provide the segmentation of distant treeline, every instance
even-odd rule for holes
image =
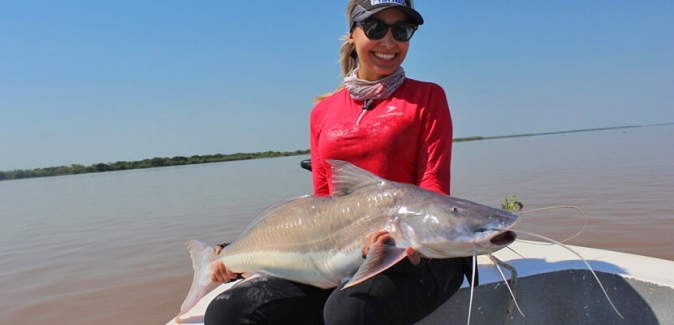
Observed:
[[[27,170],[0,171],[0,181],[5,180],[78,174],[102,172],[137,169],[208,163],[241,160],[290,156],[309,154],[309,149],[289,152],[270,151],[254,153],[246,153],[203,155],[195,155],[190,157],[178,156],[171,158],[155,158],[129,162],[125,161],[120,161],[113,163],[100,163],[87,166],[76,164],[69,166],[50,167]],[[585,129],[553,132],[520,134],[484,137],[478,136],[459,138],[454,138],[452,142],[457,142],[496,139],[569,133],[593,131],[630,128],[649,126],[654,126],[673,125],[674,123],[661,123],[663,124],[639,125]]]
[[[112,163],[100,163],[87,166],[78,164],[74,164],[70,166],[63,166],[42,168],[38,168],[30,170],[24,170],[0,171],[0,181],[5,180],[66,175],[116,171],[149,168],[185,165],[242,160],[265,158],[300,155],[308,154],[310,150],[297,150],[290,152],[268,151],[264,152],[252,153],[219,154],[209,155],[195,155],[190,157],[178,156],[171,158],[166,157],[162,158],[158,157],[139,161],[119,161]]]

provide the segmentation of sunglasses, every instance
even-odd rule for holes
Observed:
[[[392,35],[395,40],[401,42],[409,41],[419,26],[406,22],[399,22],[392,25],[388,25],[383,21],[376,19],[370,19],[362,22],[355,22],[354,25],[362,27],[365,34],[370,40],[378,40],[383,38],[387,33],[389,29],[391,29]]]

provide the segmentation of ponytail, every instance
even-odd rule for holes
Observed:
[[[339,62],[341,63],[341,74],[344,78],[346,76],[358,66],[358,61],[355,55],[355,45],[349,41],[349,34],[348,34],[340,38],[343,42],[340,49],[340,58]],[[315,103],[319,102],[344,88],[343,82],[333,92],[317,96],[314,100],[314,104]],[[346,16],[348,21],[350,21],[350,17],[358,2],[357,0],[350,0],[347,6]],[[350,28],[353,26],[349,26]]]
[[[347,35],[340,38],[343,42],[340,49],[340,59],[339,61],[341,65],[341,76],[344,77],[346,76],[359,65],[356,57],[352,56],[352,53],[355,53],[355,47],[353,43],[349,42]],[[344,88],[343,83],[339,83],[341,84],[332,92],[317,96],[313,101],[315,103],[319,102]]]

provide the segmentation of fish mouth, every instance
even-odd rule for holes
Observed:
[[[510,244],[515,241],[516,237],[517,237],[515,233],[512,231],[508,230],[491,238],[490,242],[495,245],[500,246],[505,246]]]

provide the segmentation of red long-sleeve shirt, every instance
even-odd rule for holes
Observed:
[[[408,79],[387,99],[380,101],[375,101],[367,111],[363,110],[363,102],[352,99],[346,89],[341,90],[320,102],[313,108],[310,119],[311,135],[310,149],[313,174],[314,195],[331,195],[330,169],[324,159],[335,159],[347,161],[388,180],[413,184],[438,193],[450,194],[450,167],[453,130],[449,108],[444,90],[437,84]]]

